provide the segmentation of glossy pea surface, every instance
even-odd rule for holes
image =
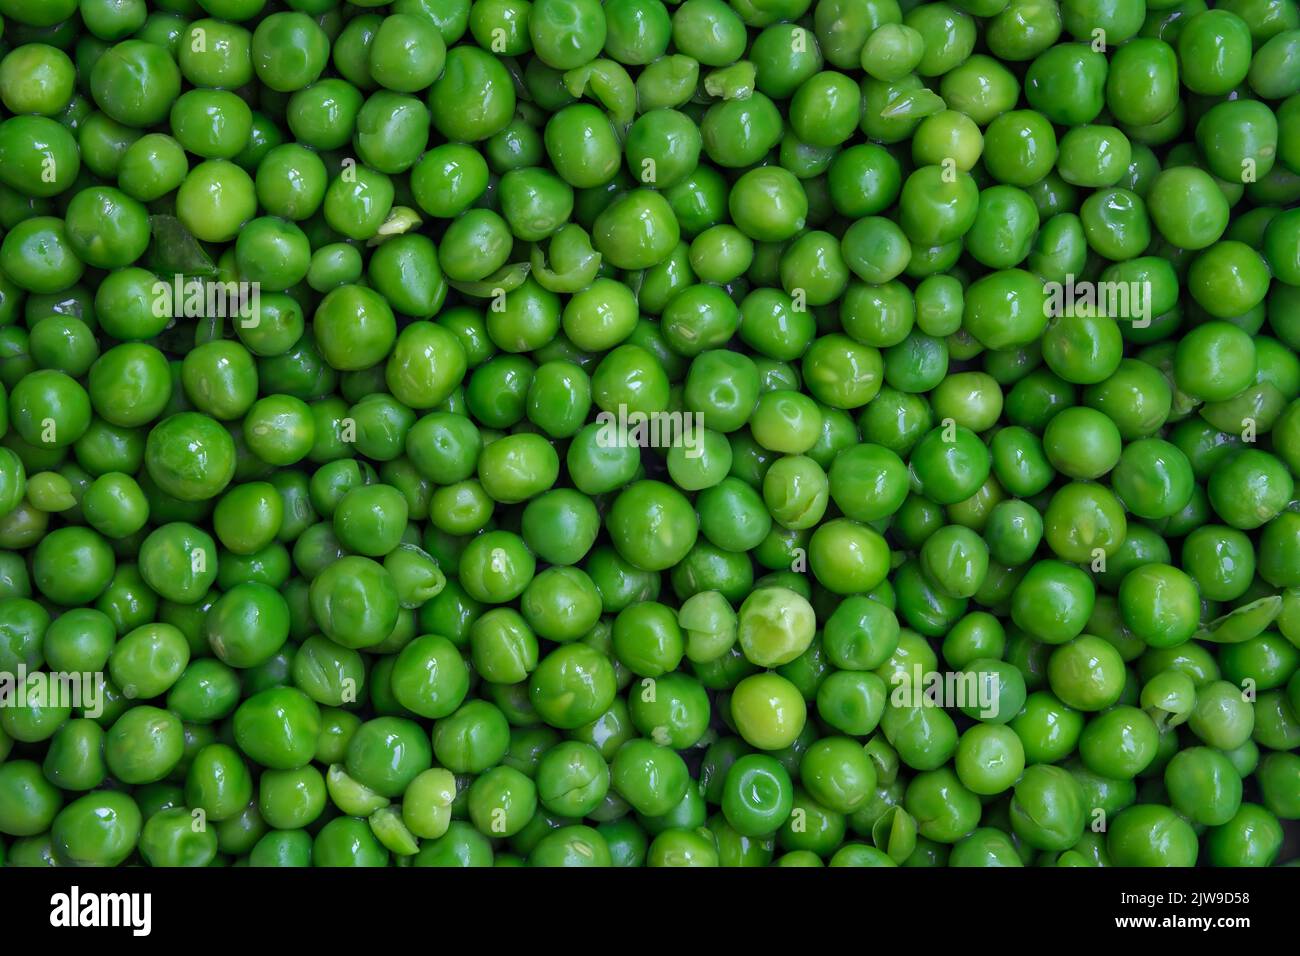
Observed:
[[[0,709],[0,863],[111,866],[1275,865],[1294,853],[1300,690],[1300,359],[1300,49],[1292,0],[952,0],[481,0],[291,0],[0,0],[0,674],[25,674]],[[39,692],[61,674],[69,696]]]

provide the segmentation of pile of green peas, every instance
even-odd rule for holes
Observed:
[[[0,0],[0,863],[15,866],[1106,866],[1275,865],[1300,807],[1300,9],[1290,0],[763,0]],[[628,413],[684,423],[669,441],[647,448],[602,422]],[[74,701],[67,675],[93,677]]]

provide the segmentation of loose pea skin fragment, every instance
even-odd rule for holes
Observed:
[[[1268,866],[1294,862],[1300,800],[1300,23],[1294,0],[948,0],[291,0],[0,0],[0,676],[24,674],[0,708],[0,863],[18,866]]]

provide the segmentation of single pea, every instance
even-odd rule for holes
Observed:
[[[1003,725],[983,723],[972,727],[962,735],[955,755],[955,767],[958,778],[966,788],[977,794],[994,794],[1004,792],[1011,787],[1023,772],[1025,761],[1024,749],[1019,737],[1012,729]]]
[[[65,865],[115,866],[124,861],[136,847],[142,828],[142,816],[136,803],[128,794],[98,789],[66,805],[55,819],[50,831],[51,844],[55,858]]]
[[[1028,768],[1015,788],[1010,810],[1013,830],[1029,844],[1040,849],[1055,849],[1062,850],[1074,845],[1082,834],[1084,822],[1083,792],[1077,781],[1064,769],[1048,765],[1036,765]]]
[[[1196,835],[1190,824],[1169,807],[1138,803],[1124,810],[1112,821],[1107,837],[1107,848],[1113,864],[1123,866],[1190,866],[1195,864],[1199,848]]]

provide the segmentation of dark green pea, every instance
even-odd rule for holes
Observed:
[[[158,124],[166,115],[167,110],[180,93],[180,70],[163,48],[140,40],[126,40],[106,50],[95,63],[90,79],[91,90],[98,105],[112,119],[128,125],[144,127]]]
[[[782,126],[781,116],[774,103],[764,94],[756,92],[749,99],[720,101],[709,108],[704,117],[701,127],[705,152],[716,164],[731,168],[739,168],[752,165],[780,141]]]
[[[183,76],[196,86],[220,88],[236,88],[250,82],[253,77],[249,31],[241,26],[221,20],[204,18],[189,23],[181,35],[177,50],[179,63]]]
[[[111,791],[94,791],[67,805],[54,820],[49,834],[55,858],[64,865],[85,866],[116,866],[123,862],[135,848],[141,832],[142,818],[139,808],[129,795]]]
[[[645,65],[664,53],[670,40],[672,27],[670,18],[664,6],[654,0],[616,0],[605,5],[604,14],[606,26],[605,53],[618,62],[628,65]]]
[[[129,709],[110,728],[104,740],[104,758],[109,770],[118,779],[127,784],[145,784],[163,779],[177,764],[182,757],[183,739],[181,722],[174,714],[154,707],[138,706]]]
[[[326,65],[329,52],[329,39],[317,23],[305,14],[297,12],[283,12],[270,15],[260,22],[253,33],[251,45],[253,67],[258,79],[277,92],[290,92],[304,88],[314,82]]]
[[[210,159],[192,168],[179,188],[176,197],[177,217],[195,237],[205,241],[224,242],[235,238],[242,227],[254,216],[256,209],[255,187],[252,179],[242,169],[223,159]]]
[[[1015,833],[1032,846],[1042,849],[1064,850],[1074,845],[1082,834],[1085,821],[1082,789],[1074,777],[1062,768],[1038,764],[1028,768],[1016,786],[1010,809],[1011,820]]]
[[[624,744],[616,754],[611,766],[611,787],[639,812],[649,816],[657,816],[669,811],[680,801],[686,790],[689,778],[686,765],[675,752],[643,739],[633,739]]]
[[[41,767],[31,761],[16,759],[0,765],[0,823],[5,833],[16,837],[31,836],[46,832],[62,806],[60,791],[42,772]],[[47,765],[55,761],[47,757]]]
[[[330,821],[317,833],[312,846],[312,865],[324,867],[370,867],[387,866],[389,850],[377,839],[367,821],[343,815]]]

